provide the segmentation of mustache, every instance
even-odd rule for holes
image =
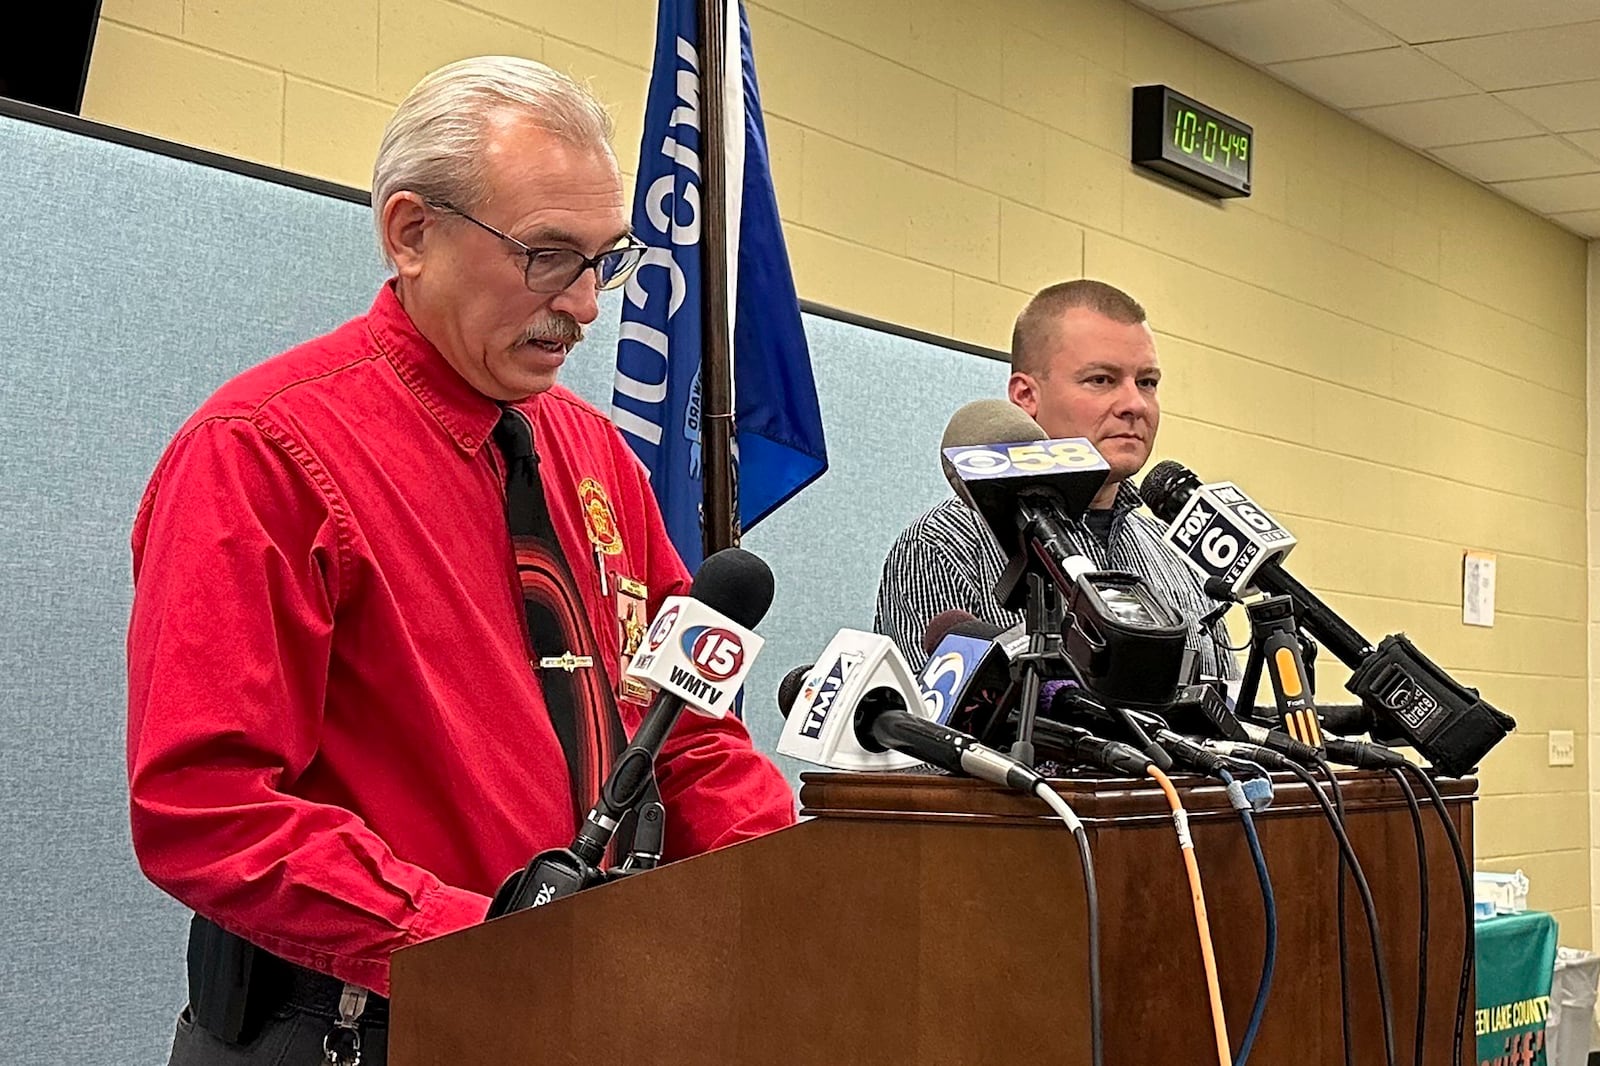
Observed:
[[[521,344],[536,341],[551,343],[559,343],[572,346],[580,342],[584,336],[584,329],[572,316],[564,314],[553,314],[540,318],[527,328],[521,338]]]

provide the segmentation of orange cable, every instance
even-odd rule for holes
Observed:
[[[1200,875],[1194,854],[1192,838],[1188,826],[1188,816],[1170,779],[1154,764],[1146,766],[1146,773],[1156,781],[1165,794],[1171,809],[1190,885],[1196,925],[1207,982],[1219,1066],[1231,1066],[1232,1058],[1229,1046],[1226,1020],[1221,999],[1220,986]]]

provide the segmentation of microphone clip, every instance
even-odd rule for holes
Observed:
[[[486,918],[492,919],[517,911],[541,906],[611,879],[609,874],[581,858],[568,847],[542,851],[522,870],[509,877],[495,894]]]
[[[496,893],[486,918],[491,919],[516,911],[540,906],[595,886],[658,867],[663,853],[665,812],[652,770],[633,792],[629,809],[633,815],[630,851],[620,867],[604,869],[586,856],[604,854],[605,843],[597,844],[590,834],[581,831],[570,847],[545,850],[536,855],[524,869],[511,875]],[[621,826],[625,835],[628,827]]]

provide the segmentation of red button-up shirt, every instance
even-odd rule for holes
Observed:
[[[569,844],[576,830],[567,771],[525,643],[504,509],[503,460],[490,438],[500,407],[468,386],[412,323],[388,285],[365,316],[236,377],[188,420],[159,462],[141,503],[132,535],[135,590],[129,638],[128,762],[133,843],[146,875],[187,906],[283,958],[384,993],[393,950],[480,921],[499,883],[541,849]],[[651,616],[664,596],[685,593],[689,579],[666,534],[642,468],[604,416],[559,386],[520,405],[530,416],[551,518],[598,635],[600,668],[614,688],[619,672],[618,584],[643,583]],[[657,768],[667,815],[667,858],[684,857],[793,823],[793,794],[773,764],[753,749],[741,723],[683,714]],[[622,702],[624,725],[632,732],[644,709]]]

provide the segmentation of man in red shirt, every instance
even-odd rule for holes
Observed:
[[[338,1013],[361,1028],[363,1063],[382,1063],[390,953],[482,920],[495,888],[540,849],[570,844],[593,770],[575,763],[546,697],[557,683],[617,712],[631,734],[649,698],[622,679],[623,658],[664,596],[686,593],[689,578],[668,539],[641,466],[602,414],[556,384],[557,371],[597,310],[596,289],[621,283],[638,262],[604,110],[572,81],[530,61],[481,57],[430,74],[399,107],[380,146],[372,187],[380,246],[395,272],[366,314],[229,381],[182,428],[156,466],[133,529],[135,593],[129,636],[128,763],[133,843],[146,876],[198,914],[190,946],[191,1005],[180,1022],[172,1063],[315,1061]],[[750,838],[794,822],[792,791],[735,720],[684,715],[658,763],[669,860]],[[497,442],[509,418],[529,432],[576,643],[553,656],[533,644],[507,518],[507,460]],[[217,991],[233,981],[249,984],[247,1003]]]

